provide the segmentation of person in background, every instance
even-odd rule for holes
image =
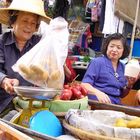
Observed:
[[[64,18],[66,21],[68,17],[68,13],[70,5],[70,1],[68,0],[55,0],[54,5],[53,11],[52,14],[53,18],[59,17],[60,16]],[[72,64],[71,60],[67,57],[64,65],[65,80],[65,84],[72,82],[72,81],[76,76],[76,74],[73,68],[72,69]]]
[[[13,29],[8,32],[6,32],[0,36],[0,113],[4,112],[7,109],[13,108],[12,100],[14,97],[14,91],[13,86],[19,84],[23,86],[27,86],[32,85],[32,84],[24,80],[19,74],[14,72],[11,67],[15,64],[17,60],[27,52],[34,46],[39,42],[40,38],[41,37],[34,34],[38,29],[41,20],[48,22],[50,21],[50,18],[45,15],[43,1],[41,0],[36,1],[32,0],[22,0],[22,7],[21,5],[21,1],[17,0],[13,0],[9,7],[5,8],[0,8],[0,23],[6,24],[10,26]]]
[[[91,61],[85,74],[82,80],[82,85],[89,91],[88,98],[92,100],[96,100],[102,103],[122,104],[120,98],[124,97],[128,94],[130,89],[131,89],[133,84],[135,83],[136,79],[131,77],[125,77],[124,75],[124,71],[125,65],[119,60],[128,57],[130,51],[130,47],[126,44],[126,39],[123,35],[118,33],[114,33],[106,38],[102,45],[102,50],[103,56],[95,58]]]
[[[69,58],[67,56],[64,67],[65,77],[65,84],[71,83],[76,77],[76,73],[72,66],[73,64],[72,65],[73,61]]]

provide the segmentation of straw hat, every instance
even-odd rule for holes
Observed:
[[[40,19],[48,23],[49,23],[51,19],[50,17],[46,16],[44,9],[44,5],[43,0],[13,0],[10,6],[6,8],[0,8],[0,23],[2,23],[8,25],[9,23],[9,10],[17,10],[27,12],[33,13],[38,15],[42,18]]]

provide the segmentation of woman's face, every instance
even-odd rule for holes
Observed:
[[[12,23],[13,30],[17,40],[24,41],[26,41],[30,39],[35,31],[36,31],[37,26],[38,22],[38,16],[34,14],[26,12],[19,12],[16,20],[14,23],[13,25]]]
[[[113,61],[118,61],[121,57],[123,53],[124,49],[123,45],[121,41],[122,40],[114,40],[110,41],[110,42],[107,48],[107,54],[108,58],[112,60]]]

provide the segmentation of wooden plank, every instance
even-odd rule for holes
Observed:
[[[4,136],[6,140],[9,140],[7,139],[12,140],[34,140],[32,138],[24,134],[10,126],[5,123],[1,121],[0,122],[0,130],[4,132]]]
[[[53,137],[43,134],[40,133],[32,130],[18,125],[7,121],[2,119],[0,119],[0,121],[4,122],[14,128],[24,133],[29,136],[30,136],[36,140],[58,140],[54,137]]]
[[[130,107],[126,106],[119,105],[111,104],[100,103],[96,101],[90,100],[89,101],[89,105],[90,105],[92,110],[98,109],[102,110],[100,109],[107,110],[111,110],[120,111],[130,115],[132,115],[140,117],[140,107],[139,109],[137,108]]]

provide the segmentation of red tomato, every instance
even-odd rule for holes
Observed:
[[[82,95],[86,96],[88,93],[88,91],[85,87],[81,86],[81,89]]]
[[[66,84],[65,86],[64,84],[64,89],[69,89],[70,86]]]
[[[71,90],[72,90],[73,95],[76,99],[80,99],[81,94],[82,95],[81,91],[80,91],[77,89],[73,87]]]
[[[68,89],[64,89],[61,94],[60,97],[61,100],[70,100],[72,96],[72,91]]]
[[[76,82],[71,85],[73,86],[79,86],[80,84]]]
[[[81,99],[85,97],[85,96],[81,94],[81,95],[79,99]]]
[[[80,91],[81,91],[81,87],[82,86],[78,85],[73,86]]]

